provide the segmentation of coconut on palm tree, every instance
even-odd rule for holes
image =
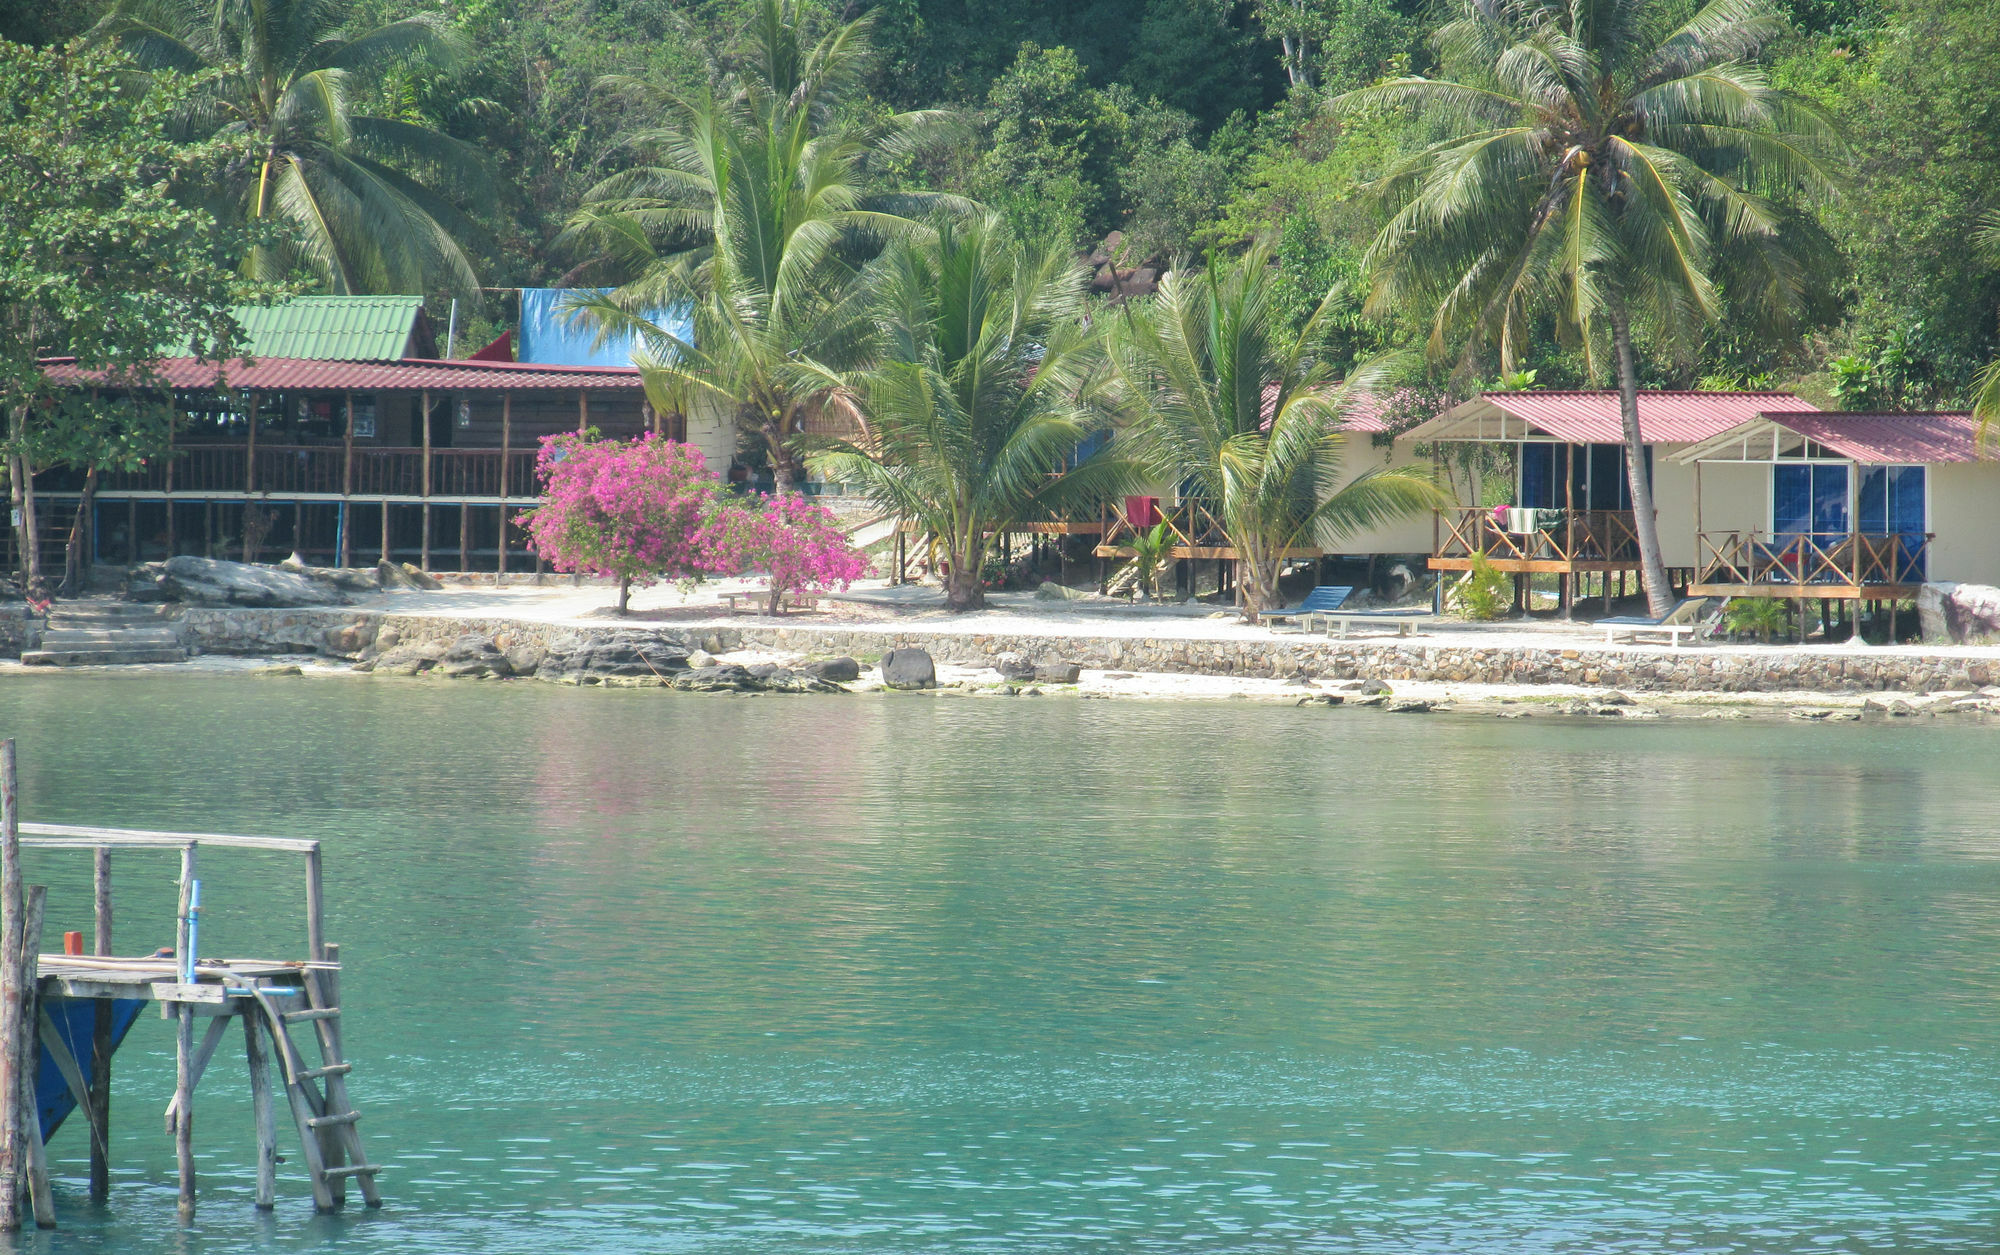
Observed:
[[[951,610],[972,610],[984,605],[982,570],[997,536],[1049,512],[1094,504],[1130,485],[1137,471],[1112,442],[1078,461],[1078,446],[1109,423],[1101,334],[1083,321],[1087,275],[1063,246],[1022,246],[1011,241],[1000,218],[985,215],[960,222],[944,219],[923,236],[896,244],[870,268],[867,287],[880,329],[879,358],[870,367],[836,381],[851,394],[865,422],[866,438],[838,443],[814,455],[814,463],[828,477],[858,486],[876,504],[938,537],[946,556],[945,589]]]
[[[575,310],[603,332],[635,331],[644,346],[639,364],[657,405],[705,396],[733,411],[739,425],[763,440],[779,492],[788,491],[799,475],[798,436],[824,395],[825,377],[802,364],[853,365],[871,327],[854,281],[861,261],[913,227],[905,212],[939,199],[870,194],[871,165],[909,152],[938,135],[946,115],[925,111],[875,118],[842,107],[859,87],[872,55],[865,15],[812,40],[794,0],[762,0],[749,31],[749,56],[731,70],[719,52],[711,57],[710,81],[694,93],[661,92],[630,78],[606,82],[659,120],[623,140],[642,160],[593,187],[564,234],[564,245],[589,255],[580,273],[606,273],[622,283],[615,293],[576,302]],[[661,308],[690,314],[693,335],[680,336],[647,317]]]
[[[1435,35],[1445,79],[1401,78],[1341,97],[1341,106],[1408,104],[1445,135],[1404,162],[1383,183],[1391,214],[1364,259],[1372,275],[1371,307],[1434,310],[1432,350],[1467,332],[1468,355],[1489,339],[1510,371],[1537,316],[1551,314],[1560,333],[1580,345],[1594,371],[1608,350],[1616,377],[1645,590],[1656,615],[1671,606],[1638,419],[1635,322],[1666,342],[1683,344],[1730,304],[1771,324],[1788,318],[1801,296],[1802,265],[1788,241],[1786,213],[1771,195],[1823,195],[1832,184],[1822,162],[1833,146],[1825,123],[1776,88],[1752,59],[1785,25],[1765,0],[1712,0],[1682,23],[1672,20],[1685,7],[1665,0],[1458,0],[1459,13]]]
[[[1165,482],[1189,485],[1216,517],[1236,553],[1242,614],[1249,623],[1280,604],[1279,579],[1293,550],[1335,546],[1343,537],[1439,504],[1443,497],[1431,480],[1419,472],[1373,469],[1347,475],[1342,417],[1373,375],[1364,371],[1339,384],[1333,364],[1317,352],[1337,292],[1330,292],[1299,330],[1290,330],[1273,300],[1277,276],[1268,244],[1258,243],[1234,263],[1218,261],[1202,272],[1177,271],[1162,282],[1154,300],[1123,323],[1119,359],[1124,392],[1137,420],[1129,432],[1151,472]]]
[[[349,6],[339,0],[119,0],[96,27],[97,36],[118,41],[150,72],[213,72],[215,77],[183,122],[201,133],[233,132],[254,138],[257,158],[231,170],[213,194],[221,216],[247,222],[280,224],[277,242],[257,245],[243,260],[244,273],[259,280],[283,280],[308,272],[335,294],[446,290],[476,298],[478,282],[457,237],[473,229],[469,220],[436,186],[451,186],[467,193],[485,182],[486,166],[475,150],[432,129],[404,120],[364,115],[350,107],[360,79],[419,58],[446,64],[457,55],[457,37],[432,14],[403,19],[351,38],[342,33]]]

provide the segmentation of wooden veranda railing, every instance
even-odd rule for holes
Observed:
[[[1167,556],[1174,558],[1233,559],[1240,557],[1231,543],[1226,529],[1210,504],[1202,499],[1188,498],[1172,504],[1161,502],[1156,505],[1159,519],[1136,524],[1130,516],[1125,501],[1107,502],[1103,508],[1103,525],[1098,552],[1100,556],[1130,556],[1132,538],[1137,531],[1149,531],[1161,521],[1167,525],[1171,544]],[[1318,558],[1324,551],[1311,547],[1295,547],[1270,556],[1288,560]]]
[[[294,495],[441,498],[533,498],[539,495],[534,472],[536,453],[533,449],[431,449],[390,447],[328,445],[258,446],[253,452],[242,444],[180,445],[169,458],[156,459],[137,471],[106,473],[99,488],[102,494],[138,493]]]
[[[1437,511],[1438,534],[1433,557],[1466,560],[1479,553],[1496,562],[1543,563],[1638,563],[1638,543],[1634,512],[1617,510],[1524,509],[1509,511],[1510,519],[1497,519],[1492,508],[1453,507]]]
[[[1697,538],[1699,559],[1697,585],[1784,589],[1827,587],[1908,586],[1924,582],[1931,534],[1783,533],[1731,531],[1700,533]]]

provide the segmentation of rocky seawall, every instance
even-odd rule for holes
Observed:
[[[1502,684],[1567,684],[1662,692],[1915,692],[1978,688],[2000,682],[2000,657],[1907,650],[1826,650],[1633,647],[1497,646],[1388,640],[1206,640],[904,631],[800,625],[589,625],[535,623],[496,616],[401,615],[354,609],[187,608],[175,616],[187,646],[209,654],[250,655],[307,652],[363,661],[394,649],[425,645],[443,651],[470,635],[508,658],[511,674],[538,674],[547,655],[574,657],[580,649],[611,646],[620,655],[650,643],[717,654],[745,648],[813,657],[850,656],[869,660],[899,648],[922,649],[942,663],[989,667],[1008,657],[1098,669],[1279,679],[1302,673],[1343,679]],[[589,683],[576,668],[542,677]]]

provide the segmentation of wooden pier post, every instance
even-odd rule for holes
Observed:
[[[22,1085],[20,1121],[25,1149],[27,1187],[36,1226],[41,1229],[55,1229],[57,1225],[40,1128],[36,1083],[41,1050],[38,984],[39,950],[45,910],[46,887],[26,886],[22,922],[23,971],[22,1030],[20,1034],[17,1066]]]
[[[113,1016],[113,1001],[101,998],[94,1003],[93,1052],[89,1089],[91,1130],[90,1167],[90,1199],[96,1205],[108,1200],[109,1182],[108,1150]],[[94,953],[99,956],[111,956],[113,923],[111,884],[111,849],[101,845],[94,850],[94,912],[95,922]]]
[[[422,503],[421,510],[422,531],[419,550],[419,568],[427,572],[430,567],[431,517],[432,443],[430,419],[431,393],[426,390],[421,393],[422,477]]]
[[[0,1232],[17,1232],[21,1226],[21,1189],[26,1165],[23,1081],[19,1068],[19,1051],[13,1048],[27,1029],[23,1017],[23,918],[24,898],[19,857],[18,802],[15,741],[0,741]]]
[[[252,1007],[241,1015],[245,1033],[246,1058],[251,1088],[257,1147],[255,1206],[262,1211],[274,1209],[277,1155],[275,1114],[271,1086],[270,1054],[265,1047],[257,1010]]]
[[[173,1008],[176,1016],[176,1079],[175,1102],[178,1114],[174,1126],[176,1147],[179,1218],[183,1224],[191,1223],[195,1214],[196,1182],[192,1143],[192,1097],[195,1080],[195,1051],[193,1039],[193,1015],[184,1003]],[[197,846],[191,843],[183,846],[176,934],[176,983],[183,979],[191,955],[189,919],[192,905],[193,886],[197,873]]]

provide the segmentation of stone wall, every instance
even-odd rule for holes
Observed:
[[[1494,683],[1599,685],[1633,690],[1747,692],[1802,691],[1848,692],[1966,689],[2000,682],[2000,655],[1984,657],[1906,651],[1615,647],[1488,647],[1395,640],[1183,640],[918,632],[773,624],[754,627],[542,624],[502,618],[414,616],[347,610],[186,609],[178,617],[188,644],[205,652],[233,654],[320,652],[353,657],[376,643],[380,632],[393,628],[400,643],[449,642],[468,632],[488,637],[503,649],[578,636],[607,641],[644,635],[715,653],[746,647],[814,656],[851,655],[868,661],[893,648],[924,648],[940,661],[978,667],[1010,653],[1038,662],[1064,660],[1087,668],[1280,678],[1303,672],[1340,678]]]

